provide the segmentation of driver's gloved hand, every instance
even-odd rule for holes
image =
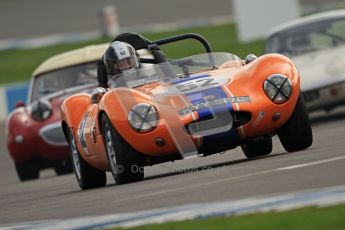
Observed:
[[[108,77],[104,64],[102,60],[101,59],[98,63],[97,67],[97,71],[98,85],[99,87],[108,88]]]

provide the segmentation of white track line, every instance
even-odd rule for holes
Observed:
[[[284,167],[276,169],[279,171],[285,170],[289,170],[299,168],[305,167],[312,166],[316,165],[330,162],[335,161],[341,160],[345,159],[345,156],[339,156],[341,157],[336,157],[328,159],[316,161],[303,164],[300,164]]]
[[[188,185],[183,187],[179,187],[170,189],[162,190],[159,191],[141,195],[112,200],[112,203],[125,202],[131,200],[137,199],[140,200],[149,197],[161,195],[165,195],[169,193],[172,193],[186,190],[201,187],[208,186],[212,186],[216,184],[230,182],[228,181],[246,178],[256,176],[265,175],[271,173],[277,172],[278,171],[291,170],[297,168],[317,165],[334,161],[345,159],[345,156],[338,156],[340,157],[336,157],[328,159],[316,161],[304,164],[295,165],[279,168],[262,171],[247,174],[228,178],[224,178],[207,182],[196,184]]]

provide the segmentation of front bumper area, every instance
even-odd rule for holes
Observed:
[[[12,133],[8,139],[7,142],[8,149],[11,156],[16,162],[22,162],[30,159],[36,157],[40,157],[44,159],[55,160],[61,160],[69,158],[69,151],[67,143],[64,138],[60,124],[60,122],[56,122],[51,124],[44,126],[38,130],[36,129],[29,129],[29,126],[25,129],[17,130],[16,133]]]
[[[304,99],[307,107],[309,111],[321,110],[322,109],[326,110],[330,110],[337,106],[342,105],[340,104],[345,104],[345,82],[341,82],[343,83],[328,86],[318,89],[311,90],[303,92]]]
[[[61,126],[61,122],[56,122],[45,126],[40,129],[39,134],[42,139],[48,144],[54,146],[66,146],[68,145],[64,136],[63,131]]]

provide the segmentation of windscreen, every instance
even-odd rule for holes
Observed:
[[[269,53],[280,53],[289,56],[293,56],[311,52],[323,49],[334,47],[345,44],[345,18],[336,18],[338,19],[327,20],[320,22],[316,22],[304,25],[280,32],[275,34],[268,39],[266,46],[266,51]]]
[[[155,82],[169,82],[177,78],[186,78],[193,74],[200,73],[200,72],[215,69],[221,65],[229,61],[242,61],[238,56],[228,53],[224,53],[220,52],[218,53],[208,53],[196,55],[180,59],[174,60],[169,60],[168,62],[146,66],[131,72],[114,76],[110,80],[110,84],[111,88],[120,87],[126,87],[133,88],[147,84]]]
[[[65,91],[71,89],[75,87],[80,87],[84,85],[97,85],[97,62],[88,63],[69,67],[56,70],[38,76],[34,79],[30,102],[37,100],[42,97],[52,94]]]

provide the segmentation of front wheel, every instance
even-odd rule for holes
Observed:
[[[252,140],[245,144],[241,145],[241,147],[244,153],[247,158],[252,158],[267,155],[271,153],[272,151],[273,146],[272,143],[272,139],[271,137],[267,137],[257,140]]]
[[[34,160],[30,160],[23,162],[19,163],[15,162],[15,167],[17,172],[18,178],[19,176],[20,181],[24,182],[25,181],[37,179],[39,178],[39,169],[37,163],[36,164]]]
[[[69,144],[72,163],[73,169],[75,173],[78,183],[81,189],[86,190],[84,189],[88,189],[100,187],[104,187],[106,184],[106,173],[103,171],[97,169],[88,164],[80,155],[80,154],[75,143],[75,139],[73,134],[71,130],[68,134],[69,138]]]
[[[286,151],[290,152],[299,151],[307,148],[311,146],[313,141],[313,137],[311,125],[309,120],[309,116],[301,93],[299,97],[294,110],[291,116],[287,122],[278,130],[278,135],[281,143]]]
[[[119,134],[113,126],[108,117],[104,114],[102,117],[102,128],[108,161],[116,184],[121,184],[139,181],[143,180],[144,176],[144,164],[143,156],[128,144]]]

